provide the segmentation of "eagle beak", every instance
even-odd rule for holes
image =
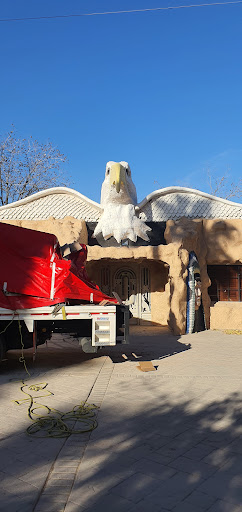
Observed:
[[[121,185],[125,185],[124,184],[126,181],[126,176],[124,167],[120,164],[119,163],[115,163],[111,166],[110,171],[110,185],[115,185],[115,187],[118,194],[120,191]]]

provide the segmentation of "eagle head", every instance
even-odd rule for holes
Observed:
[[[117,162],[109,161],[106,165],[105,179],[102,186],[101,195],[101,204],[103,207],[107,204],[113,203],[124,204],[130,204],[137,205],[137,197],[136,188],[132,180],[130,167],[128,163],[123,161]]]

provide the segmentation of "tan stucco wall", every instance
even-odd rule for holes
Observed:
[[[203,232],[207,250],[206,259],[208,265],[215,264],[242,264],[242,219],[222,220],[216,219],[214,220],[203,220]]]
[[[195,251],[202,267],[205,262],[207,265],[216,264],[235,264],[242,263],[242,219],[234,219],[226,220],[216,219],[210,220],[202,219],[193,219],[182,218],[176,221],[171,220],[167,221],[165,236],[167,243],[175,243],[189,251]]]
[[[203,220],[203,228],[204,238],[207,250],[206,259],[207,265],[211,265],[242,264],[242,219],[238,219],[224,220],[217,219],[213,220]],[[228,302],[220,301],[210,308],[210,329],[242,329],[242,303],[236,302]]]
[[[189,252],[193,250],[196,254],[199,262],[202,282],[202,295],[207,328],[218,329],[220,323],[222,311],[226,314],[227,308],[231,313],[231,328],[239,328],[237,327],[232,327],[232,323],[238,325],[238,313],[240,304],[236,303],[229,303],[226,310],[226,306],[220,306],[224,302],[219,302],[214,308],[210,308],[210,298],[208,292],[208,288],[211,283],[207,271],[207,265],[218,264],[222,265],[229,264],[242,264],[242,219],[236,219],[222,220],[220,219],[206,220],[182,218],[176,221],[171,220],[167,222],[165,236],[167,243],[171,244],[176,243],[180,248],[185,249]]]
[[[164,325],[168,325],[170,306],[169,302],[170,294],[168,276],[169,272],[169,268],[162,263],[154,261],[149,267],[150,268],[151,290],[151,321],[154,323]]]
[[[203,220],[193,220],[185,218],[182,218],[176,221],[170,220],[166,224],[165,239],[169,244],[177,243],[180,248],[189,252],[194,251],[196,254],[199,262],[202,285],[202,292],[203,304],[207,328],[210,324],[210,298],[208,292],[208,287],[211,284],[207,272],[207,263],[206,259],[207,255],[207,246],[204,238],[203,225]]]
[[[88,237],[86,225],[85,221],[76,219],[72,216],[68,216],[63,219],[55,219],[53,216],[45,220],[4,220],[0,221],[6,223],[11,224],[25,228],[31,229],[56,235],[59,241],[60,245],[70,244],[75,241],[80,243],[87,244],[88,242]]]
[[[217,330],[229,329],[242,330],[242,302],[221,302],[216,303],[210,310],[211,314],[211,329]]]

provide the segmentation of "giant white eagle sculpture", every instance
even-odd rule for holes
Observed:
[[[94,238],[102,234],[105,240],[114,237],[118,243],[125,239],[129,239],[135,243],[138,236],[144,240],[149,241],[148,233],[151,229],[143,220],[138,217],[136,212],[137,198],[136,188],[132,180],[130,167],[128,163],[123,161],[118,162],[109,161],[106,166],[105,178],[101,190],[101,206],[103,209],[103,213],[94,231]]]

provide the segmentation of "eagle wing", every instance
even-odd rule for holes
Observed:
[[[218,218],[227,219],[242,218],[242,204],[234,202],[193,189],[181,187],[167,187],[153,192],[143,199],[136,207],[136,214],[145,222],[157,222],[166,221],[170,219],[176,220],[182,217],[192,218],[190,219],[201,218],[209,219]]]

